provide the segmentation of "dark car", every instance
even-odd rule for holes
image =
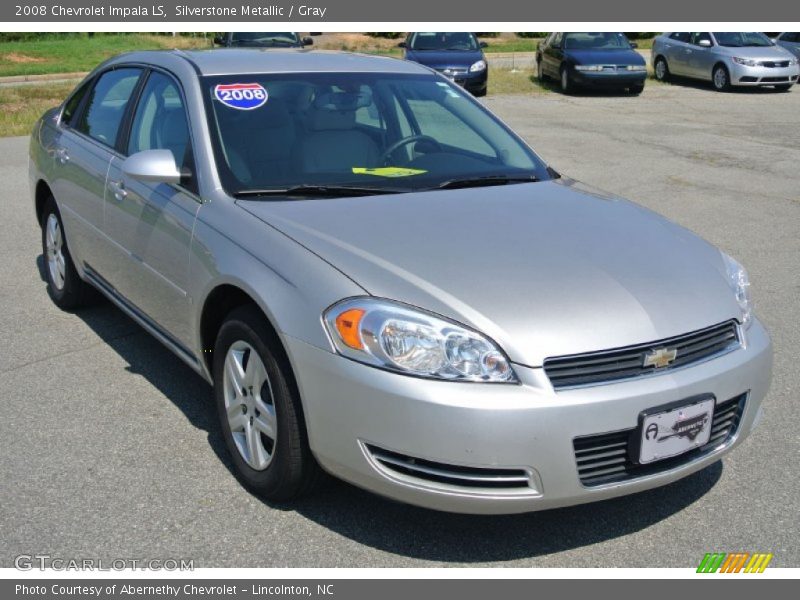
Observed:
[[[487,93],[488,73],[488,66],[482,50],[487,45],[483,42],[479,42],[473,33],[459,32],[417,32],[409,34],[405,41],[400,43],[400,47],[405,49],[404,59],[416,62],[434,69],[463,87],[476,96],[483,96]]]
[[[312,37],[300,37],[298,33],[294,32],[227,32],[221,34],[214,38],[214,43],[221,46],[229,47],[300,48],[314,43]]]
[[[623,33],[569,33],[553,32],[538,47],[536,56],[537,74],[540,81],[551,77],[560,82],[562,91],[569,93],[579,87],[586,88],[625,89],[634,94],[640,94],[643,90],[647,74],[645,58],[633,49],[637,46],[631,43]]]

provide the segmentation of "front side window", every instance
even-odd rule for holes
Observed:
[[[416,51],[440,51],[444,50],[461,51],[477,51],[479,46],[474,34],[465,32],[418,32],[411,35],[410,48]]]
[[[88,81],[76,90],[69,98],[66,102],[61,117],[61,122],[69,126],[73,126],[73,120],[76,116],[78,108],[82,100],[89,90],[91,88],[92,82]]]
[[[714,36],[720,46],[731,47],[763,47],[772,46],[773,42],[765,35],[759,32],[714,32]]]
[[[309,73],[298,75],[246,75],[205,78],[206,100],[219,174],[228,193],[286,189],[296,186],[357,186],[405,191],[433,188],[457,178],[492,177],[550,179],[545,164],[520,140],[461,89],[432,75],[411,75],[363,73]]]
[[[175,158],[176,164],[181,168],[191,170],[191,153],[189,129],[185,107],[178,86],[172,78],[159,72],[152,72],[148,78],[140,97],[133,120],[127,150],[128,155],[145,150],[160,149],[170,150]]]
[[[89,93],[85,107],[76,126],[77,130],[109,146],[114,146],[120,126],[133,91],[141,74],[141,70],[136,68],[122,68],[104,72],[98,79],[96,84]]]

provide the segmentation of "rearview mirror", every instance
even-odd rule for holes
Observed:
[[[698,41],[698,45],[701,47],[707,48],[712,46],[712,42],[710,40],[706,39],[702,39]]]
[[[313,45],[314,42],[312,38],[310,37],[303,37],[301,41],[304,46]]]
[[[125,175],[142,182],[176,184],[181,182],[182,176],[171,150],[157,149],[155,150],[146,150],[133,154],[123,161],[121,169]]]

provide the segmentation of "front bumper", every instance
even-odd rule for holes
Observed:
[[[731,84],[735,86],[761,86],[788,85],[797,83],[800,72],[800,66],[797,65],[783,68],[750,67],[733,63],[729,66],[730,72]]]
[[[704,468],[740,443],[754,427],[771,378],[772,350],[768,334],[758,321],[754,321],[746,336],[746,346],[705,363],[642,379],[555,392],[541,369],[515,366],[521,384],[477,384],[434,381],[404,376],[372,368],[290,338],[285,339],[301,392],[312,451],[322,466],[336,476],[379,494],[412,504],[444,511],[487,514],[527,512],[602,500],[664,485]],[[574,438],[635,428],[640,411],[709,392],[721,402],[748,394],[736,433],[723,445],[702,456],[632,480],[589,487],[580,484],[573,445]],[[423,466],[450,465],[467,473],[473,467],[523,471],[530,482],[527,488],[480,490],[421,478],[384,468],[370,450],[373,446],[389,456],[404,455],[418,458]]]
[[[606,88],[628,88],[634,86],[643,86],[647,78],[647,71],[635,72],[620,71],[608,72],[579,71],[572,69],[572,75],[573,81],[578,85],[583,87]]]

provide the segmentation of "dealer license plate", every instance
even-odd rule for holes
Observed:
[[[642,413],[640,427],[640,444],[639,463],[645,464],[682,454],[706,444],[710,438],[713,413],[715,402],[713,397],[706,396],[699,399],[660,410]]]

